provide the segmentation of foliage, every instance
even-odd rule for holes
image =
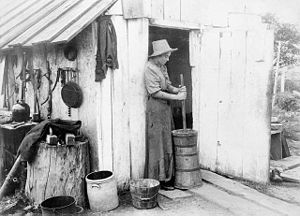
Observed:
[[[263,22],[268,24],[274,28],[275,43],[274,48],[275,53],[277,53],[277,44],[280,40],[281,44],[280,57],[280,66],[285,66],[293,64],[297,61],[297,57],[299,56],[299,49],[297,46],[300,42],[300,32],[299,32],[294,24],[287,23],[283,23],[279,22],[277,17],[274,14],[268,13],[262,17]]]
[[[292,80],[288,79],[286,79],[285,84],[285,91],[292,92],[295,90],[296,91],[300,92],[300,82],[296,82]],[[280,89],[280,84],[279,87]]]
[[[292,94],[288,92],[284,92],[277,95],[276,98],[275,105],[279,107],[281,109],[287,111],[295,111],[299,109],[298,101]]]

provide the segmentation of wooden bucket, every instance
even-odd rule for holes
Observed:
[[[197,144],[197,131],[190,129],[181,129],[172,131],[173,139],[175,147],[175,187],[181,189],[187,189],[202,185],[202,182],[199,161],[198,157]]]
[[[149,209],[153,208],[157,206],[157,196],[160,186],[160,182],[154,179],[138,179],[136,180],[132,180],[130,183],[130,191],[132,199],[132,203],[135,208],[142,209]]]

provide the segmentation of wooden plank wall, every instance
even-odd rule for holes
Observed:
[[[115,70],[113,73],[113,105],[113,130],[112,132],[114,136],[113,141],[114,145],[113,164],[114,165],[113,169],[117,179],[118,179],[119,185],[123,183],[127,184],[130,177],[131,169],[130,153],[130,130],[129,126],[130,121],[129,116],[129,92],[127,91],[129,88],[129,84],[128,51],[127,53],[128,48],[127,37],[128,33],[127,24],[125,20],[120,16],[112,17],[115,28],[117,32],[118,38],[118,50],[119,70]]]
[[[204,10],[208,4],[207,1],[201,0],[147,0],[143,1],[139,0],[122,0],[123,10],[124,17],[127,19],[138,18],[144,17],[158,19],[184,21],[195,22],[199,22],[204,15]]]
[[[182,0],[181,3],[181,19],[182,21],[186,21],[204,24],[208,24],[210,21],[208,11],[209,1],[203,0]]]
[[[4,102],[4,94],[2,94],[3,78],[5,66],[6,58],[6,56],[1,56],[0,59],[0,109],[3,108]],[[1,165],[2,167],[2,162]]]
[[[41,69],[43,75],[47,72],[46,64],[46,60],[48,60],[50,64],[50,68],[52,72],[51,80],[54,81],[56,77],[57,69],[60,67],[68,67],[77,68],[79,72],[79,84],[83,93],[83,102],[79,109],[71,109],[71,117],[68,116],[68,107],[63,102],[61,98],[61,82],[57,83],[56,89],[53,92],[53,111],[51,117],[54,118],[59,118],[69,120],[82,120],[82,127],[81,127],[83,134],[87,135],[89,139],[92,169],[97,169],[98,163],[98,146],[96,123],[97,109],[97,102],[100,95],[100,84],[95,82],[94,79],[95,57],[95,50],[94,41],[92,35],[92,27],[90,26],[77,36],[74,42],[77,46],[78,52],[76,61],[69,61],[64,57],[63,50],[64,45],[50,46],[41,45],[33,47],[33,69]],[[43,102],[47,97],[48,93],[48,81],[44,76],[41,80],[41,86],[39,92],[38,90],[39,103]],[[33,106],[33,90],[32,86],[29,82],[27,85],[26,101],[32,108]],[[44,119],[47,118],[47,114],[48,102],[41,107],[41,114]],[[93,56],[87,59],[86,56]],[[33,107],[31,110],[33,113]]]
[[[219,133],[217,149],[217,169],[221,170],[225,173],[231,174],[235,174],[242,177],[243,173],[242,165],[243,163],[243,145],[246,140],[245,131],[245,123],[244,119],[247,114],[248,109],[244,106],[246,99],[244,90],[247,80],[245,67],[246,61],[245,46],[246,44],[245,39],[245,31],[226,31],[219,34],[219,44],[221,52],[219,59],[220,68],[219,73],[220,75],[218,88],[219,100],[219,118],[218,127]]]
[[[198,110],[200,117],[199,124],[199,134],[198,138],[200,142],[200,163],[205,167],[210,169],[215,170],[217,157],[216,154],[216,143],[217,129],[218,115],[217,117],[218,109],[218,97],[216,89],[218,85],[218,72],[219,68],[217,60],[219,57],[219,32],[212,29],[209,31],[204,31],[202,37],[201,49],[200,62],[200,80],[199,84],[200,88],[199,92],[200,96],[200,109]],[[197,113],[197,110],[192,111]]]
[[[132,170],[131,177],[136,178],[142,177],[144,173],[145,147],[145,110],[146,94],[144,84],[144,75],[143,73],[145,64],[147,60],[148,54],[148,40],[149,34],[148,19],[144,18],[139,20],[128,20],[128,46],[129,58],[128,62],[129,74],[130,79],[129,82],[129,89],[128,89],[130,97],[129,103],[130,105],[130,131],[131,153],[131,158]]]
[[[107,77],[101,82],[95,82],[95,59],[97,44],[97,25],[93,24],[89,26],[76,37],[73,42],[77,45],[78,51],[78,56],[76,60],[72,62],[67,60],[63,54],[63,45],[51,46],[41,45],[33,47],[33,68],[42,70],[42,74],[47,73],[46,60],[50,61],[50,66],[52,73],[51,80],[55,80],[56,74],[58,67],[69,67],[78,68],[79,72],[79,84],[83,92],[83,102],[79,109],[72,109],[72,116],[68,117],[68,109],[60,97],[61,85],[59,82],[53,93],[53,107],[52,118],[57,118],[77,120],[78,119],[82,121],[82,132],[89,138],[91,151],[91,160],[92,170],[101,170],[106,169],[114,171],[120,188],[127,187],[130,179],[142,177],[144,173],[145,147],[145,93],[143,75],[144,64],[147,60],[148,50],[148,19],[140,19],[126,20],[121,16],[112,16],[112,20],[114,24],[117,35],[118,51],[119,69],[113,71],[109,69],[107,73]],[[40,99],[40,103],[46,99],[48,92],[48,83],[46,78],[42,78],[42,84],[38,95]],[[33,89],[30,82],[27,87],[26,98],[26,102],[33,108]],[[42,117],[47,118],[47,111],[48,105],[47,103],[41,107]]]
[[[199,94],[200,90],[201,73],[199,73],[200,69],[200,57],[199,59],[201,52],[201,37],[202,35],[200,30],[194,30],[189,32],[189,58],[191,69],[192,91],[192,98],[193,120],[193,129],[198,131],[198,133],[200,132],[200,112],[197,112],[197,110],[200,110],[200,103],[201,99]],[[199,134],[198,134],[198,138],[197,142],[198,150],[199,152],[200,145]]]
[[[258,182],[264,183],[268,181],[269,163],[270,122],[269,91],[269,78],[271,66],[272,52],[272,43],[273,39],[271,33],[263,27],[254,30],[236,29],[231,29],[219,30],[213,29],[205,31],[202,36],[200,80],[200,124],[199,128],[200,152],[200,161],[202,166],[218,172],[227,174]]]
[[[181,21],[199,23],[205,25],[224,26],[228,26],[227,17],[228,13],[234,11],[244,12],[244,3],[240,1],[233,4],[225,0],[224,1],[214,0],[209,1],[203,0],[143,0],[145,1],[137,0],[122,0],[124,18],[129,19],[145,17],[155,19],[170,21],[170,20],[177,21]]]
[[[99,118],[97,127],[99,132],[98,137],[99,169],[104,169],[113,170],[116,176],[120,188],[128,187],[129,178],[138,178],[143,177],[144,171],[145,149],[145,93],[143,75],[143,71],[144,65],[147,59],[148,49],[148,20],[144,19],[124,20],[122,16],[113,16],[112,20],[116,29],[118,48],[119,69],[113,71],[109,70],[106,78],[101,83],[101,94],[98,108]]]

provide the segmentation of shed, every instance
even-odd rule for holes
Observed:
[[[230,9],[222,11],[222,22],[214,22],[214,15],[204,13],[208,5],[207,1],[189,0],[152,0],[148,1],[132,0],[17,0],[13,2],[6,0],[0,10],[0,46],[1,52],[0,75],[0,83],[2,87],[4,70],[8,71],[8,82],[0,97],[0,108],[14,103],[19,96],[17,91],[19,80],[18,75],[22,69],[21,63],[25,53],[30,63],[27,70],[40,71],[43,76],[48,71],[52,71],[50,79],[54,82],[58,69],[64,67],[75,68],[78,72],[77,80],[83,92],[83,104],[78,108],[69,110],[61,99],[61,87],[59,83],[53,92],[51,118],[82,120],[82,132],[89,138],[91,149],[91,162],[93,170],[106,169],[113,171],[121,188],[127,185],[130,179],[143,177],[145,152],[145,107],[146,97],[143,78],[143,69],[151,49],[151,41],[165,37],[171,46],[179,49],[172,57],[168,65],[171,80],[175,86],[179,84],[179,74],[183,72],[188,91],[187,110],[188,126],[198,131],[198,144],[201,167],[217,172],[261,183],[268,183],[270,136],[270,79],[273,50],[273,32],[264,25],[258,15],[237,12],[229,14]],[[95,76],[97,45],[97,38],[103,36],[98,34],[97,19],[103,16],[110,16],[116,32],[119,69],[108,69],[105,79],[100,82],[95,82]],[[39,90],[35,92],[32,83],[27,83],[25,97],[33,113],[34,101],[38,100],[40,105],[48,97],[48,89],[54,86],[42,76]],[[69,45],[75,46],[78,51],[76,61],[70,61],[64,57],[64,49]],[[49,104],[45,103],[40,108],[42,117],[47,118]],[[179,104],[173,103],[174,120],[178,117]]]

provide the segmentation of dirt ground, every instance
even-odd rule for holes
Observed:
[[[119,195],[119,201],[120,203],[117,209],[107,212],[97,212],[95,213],[90,210],[85,210],[77,215],[90,216],[95,216],[99,215],[108,216],[120,215],[143,216],[157,216],[166,215],[170,216],[174,215],[199,215],[202,211],[202,215],[223,216],[229,216],[233,214],[227,209],[214,203],[208,201],[198,196],[191,196],[186,198],[182,198],[175,201],[174,200],[170,200],[162,195],[158,195],[158,207],[151,209],[137,209],[132,206],[130,192],[126,191]],[[37,208],[33,209],[33,208],[25,210],[26,204],[19,199],[19,203],[8,211],[0,215],[28,216],[37,216],[42,214],[41,210]],[[15,199],[11,199],[6,201],[9,202],[16,201]]]

